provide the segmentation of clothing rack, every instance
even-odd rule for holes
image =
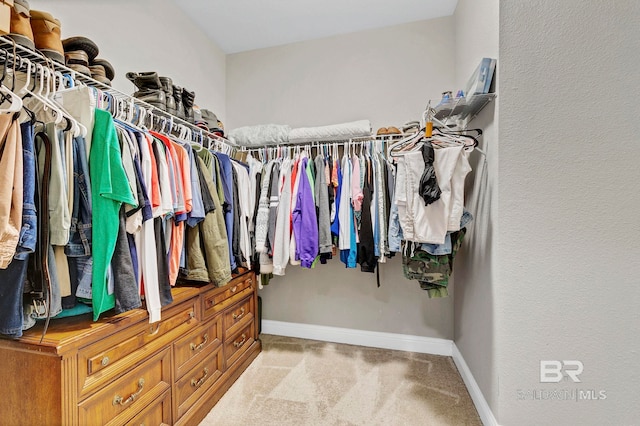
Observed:
[[[209,146],[214,145],[226,152],[233,152],[238,148],[232,141],[210,132],[145,102],[117,90],[86,75],[79,73],[64,65],[51,60],[40,53],[27,48],[4,36],[0,36],[0,64],[8,69],[15,66],[15,70],[26,71],[29,62],[33,65],[32,72],[36,71],[36,66],[40,66],[50,71],[57,72],[67,76],[67,87],[71,87],[75,84],[81,84],[95,88],[110,95],[116,103],[114,107],[120,109],[120,119],[134,125],[139,124],[132,121],[138,117],[138,122],[143,121],[148,117],[149,121],[149,128],[169,136],[179,135],[204,144],[206,139]]]

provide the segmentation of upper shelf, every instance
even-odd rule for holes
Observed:
[[[490,102],[496,97],[496,93],[490,93],[486,94],[476,94],[469,97],[451,98],[445,101],[442,101],[434,107],[435,113],[434,117],[446,124],[457,121],[465,120],[470,121]]]

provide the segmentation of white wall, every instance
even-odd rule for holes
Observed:
[[[501,98],[498,92],[498,97],[490,104],[470,123],[469,128],[482,128],[481,148],[486,154],[486,166],[482,156],[476,153],[472,157],[473,172],[467,177],[467,207],[473,213],[475,220],[469,228],[463,247],[455,261],[454,287],[455,342],[490,406],[495,410],[497,406],[498,390],[498,377],[496,361],[495,286],[497,272],[498,200],[498,107]],[[459,0],[454,14],[456,33],[456,62],[455,66],[457,87],[465,87],[467,81],[483,57],[498,58],[498,69],[501,63],[498,57],[499,9],[499,0]]]
[[[640,418],[637,392],[640,381],[640,341],[637,334],[640,327],[640,223],[637,218],[640,207],[640,143],[638,70],[640,66],[640,3],[631,1],[599,2],[537,0],[527,2],[500,1],[500,107],[499,264],[494,313],[498,331],[497,348],[500,386],[498,421],[505,425],[604,425],[637,425]],[[580,384],[568,380],[557,384],[539,383],[539,360],[579,360],[585,364]],[[605,390],[606,401],[518,400],[517,390]]]
[[[107,59],[117,71],[112,87],[129,95],[135,91],[135,86],[125,78],[126,72],[158,71],[159,75],[171,77],[175,84],[185,87],[196,92],[196,104],[214,111],[223,122],[226,115],[226,101],[225,84],[226,58],[224,52],[213,42],[170,0],[140,0],[136,1],[116,0],[111,1],[43,0],[31,0],[30,9],[48,11],[61,21],[62,39],[74,36],[86,36],[95,42],[100,50],[99,57]]]
[[[454,49],[452,19],[449,17],[367,31],[229,55],[227,74],[227,107],[230,127],[267,123],[288,124],[292,126],[312,126],[332,124],[361,119],[370,119],[375,128],[391,125],[399,126],[407,121],[419,118],[429,98],[439,99],[442,91],[452,90],[454,81],[453,69]]]
[[[364,118],[372,120],[374,128],[391,125],[398,126],[410,120],[419,118],[429,98],[439,99],[442,91],[454,89],[454,44],[453,19],[449,17],[317,40],[230,55],[227,59],[227,110],[230,127],[266,123],[289,124],[293,126],[308,126],[332,124]],[[400,258],[396,257],[381,267],[381,288],[376,287],[375,275],[347,269],[336,259],[313,270],[302,270],[298,267],[288,267],[286,277],[274,279],[262,292],[265,319],[453,339],[453,299],[430,300],[417,283],[403,278]]]

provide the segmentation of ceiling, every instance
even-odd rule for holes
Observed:
[[[173,0],[225,53],[233,53],[348,33],[452,15],[458,0],[256,0]]]

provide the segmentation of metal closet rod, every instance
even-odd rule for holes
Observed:
[[[70,68],[45,57],[41,54],[18,44],[14,40],[6,38],[5,36],[0,36],[0,54],[5,54],[7,58],[16,52],[16,60],[30,61],[33,64],[38,64],[69,75],[74,81],[83,83],[88,86],[92,86],[102,91],[110,94],[115,98],[124,99],[146,110],[147,115],[151,114],[157,117],[162,117],[172,123],[181,125],[190,129],[193,134],[202,134],[208,138],[226,145],[232,149],[237,149],[236,145],[227,139],[205,130],[156,107],[138,99],[130,95],[119,91],[88,76],[81,74]]]
[[[344,139],[333,139],[282,143],[268,145],[252,146],[237,145],[237,149],[241,151],[252,151],[257,150],[282,147],[283,148],[308,147],[308,146],[312,147],[334,144],[340,144],[372,142],[386,142],[407,136],[406,134],[396,134],[377,135],[373,135],[362,136]]]

